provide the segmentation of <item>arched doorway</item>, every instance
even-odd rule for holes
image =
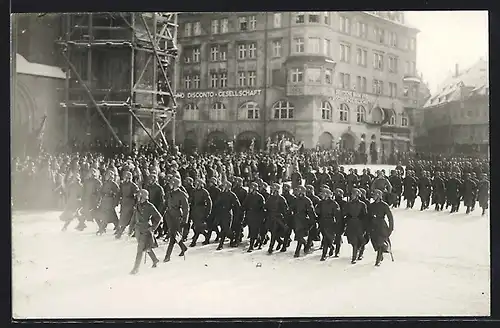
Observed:
[[[208,151],[217,151],[226,150],[228,146],[227,142],[230,141],[228,137],[224,132],[220,131],[214,131],[208,134],[206,141],[206,146]]]
[[[271,135],[271,140],[273,143],[280,140],[284,137],[284,138],[290,140],[288,141],[293,141],[295,138],[293,134],[287,131],[277,131]]]
[[[349,133],[343,133],[340,140],[340,148],[346,150],[354,150],[355,143],[355,139],[353,135]]]
[[[320,136],[318,140],[318,145],[320,148],[321,149],[332,149],[333,147],[333,136],[328,132],[323,132]]]
[[[252,140],[254,140],[253,145],[253,149],[257,151],[260,147],[261,142],[260,137],[256,132],[252,131],[247,131],[240,133],[236,138],[236,142],[235,147],[236,151],[244,151],[249,149],[252,143]]]
[[[379,124],[383,122],[384,118],[384,114],[381,108],[377,106],[377,107],[372,108],[371,113],[371,122],[377,124]]]

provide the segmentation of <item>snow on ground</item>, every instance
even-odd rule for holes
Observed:
[[[137,318],[256,317],[373,316],[485,316],[490,314],[489,214],[481,218],[480,208],[466,217],[463,205],[457,215],[431,210],[420,212],[418,199],[413,210],[395,209],[395,229],[392,238],[394,263],[387,254],[381,267],[374,267],[375,254],[370,244],[365,253],[365,259],[354,265],[350,264],[351,248],[345,241],[339,258],[320,262],[320,250],[297,259],[293,258],[294,242],[287,253],[267,254],[266,249],[249,254],[245,252],[247,244],[235,249],[228,247],[221,251],[215,251],[216,244],[202,246],[200,239],[197,247],[188,249],[185,259],[177,256],[179,248],[175,247],[171,263],[160,263],[158,268],[152,269],[149,257],[137,276],[129,275],[135,256],[136,242],[125,235],[122,240],[114,240],[111,231],[100,237],[95,235],[96,228],[92,225],[84,232],[74,231],[75,221],[66,233],[60,231],[62,224],[58,217],[60,212],[16,212],[12,217],[13,313],[14,318]],[[165,254],[166,246],[162,243],[156,252],[161,260]]]

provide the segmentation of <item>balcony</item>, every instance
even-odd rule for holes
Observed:
[[[420,77],[414,74],[405,74],[403,77],[403,81],[404,83],[419,84],[421,83],[421,81]]]
[[[288,83],[286,87],[286,96],[316,96],[335,97],[335,91],[333,85],[328,85],[306,84],[292,84]]]

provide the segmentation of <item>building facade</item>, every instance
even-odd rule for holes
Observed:
[[[257,145],[263,146],[268,137],[286,136],[297,141],[303,141],[307,149],[319,146],[324,148],[341,147],[366,151],[377,149],[383,157],[394,150],[405,151],[410,147],[412,138],[412,115],[418,104],[420,78],[416,74],[416,38],[418,30],[405,24],[403,12],[247,12],[243,13],[204,13],[179,15],[179,42],[180,55],[176,77],[178,107],[176,129],[177,141],[201,147],[213,140],[235,140],[237,144],[255,138]]]
[[[442,152],[460,152],[467,153],[479,151],[487,153],[489,149],[489,92],[488,61],[481,59],[466,70],[460,71],[457,64],[454,75],[444,81],[431,96],[421,110],[419,110],[416,116],[417,135],[415,140],[417,148],[425,151]]]

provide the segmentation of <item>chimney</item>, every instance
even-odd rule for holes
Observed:
[[[455,66],[455,77],[458,77],[459,75],[459,66],[458,62]]]

